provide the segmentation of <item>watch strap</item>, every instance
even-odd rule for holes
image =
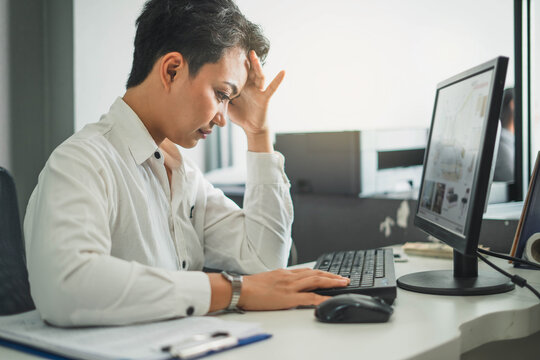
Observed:
[[[230,282],[232,287],[232,291],[231,300],[226,310],[231,311],[238,311],[240,310],[237,306],[241,294],[242,284],[243,279],[241,275],[231,274],[225,271],[222,271],[221,274],[224,278]]]

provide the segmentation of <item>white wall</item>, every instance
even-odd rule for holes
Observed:
[[[0,166],[1,166],[9,170],[11,169],[10,158],[10,130],[9,91],[9,40],[8,17],[8,0],[0,0]]]
[[[75,96],[76,130],[81,129],[85,124],[98,121],[101,115],[107,112],[110,106],[118,96],[122,96],[125,91],[125,85],[131,68],[131,64],[135,31],[135,21],[142,8],[144,0],[76,0],[74,4],[75,70]]]
[[[513,57],[513,0],[391,0],[379,1],[357,0],[276,0],[268,1],[236,0],[242,10],[252,21],[262,25],[271,42],[271,49],[266,68],[269,78],[284,68],[287,72],[285,81],[273,100],[271,115],[275,132],[416,127],[429,127],[433,105],[435,85],[442,80],[499,55]],[[513,61],[510,62],[508,79],[513,86]]]

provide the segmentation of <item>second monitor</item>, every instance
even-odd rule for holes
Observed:
[[[275,148],[285,156],[286,172],[291,181],[293,192],[323,194],[333,194],[354,196],[406,191],[419,188],[425,147],[427,140],[427,129],[388,129],[386,130],[372,130],[333,132],[291,133],[276,134]]]

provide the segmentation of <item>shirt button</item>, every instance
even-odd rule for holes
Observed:
[[[186,311],[186,313],[189,317],[190,316],[194,313],[194,308],[193,306],[189,306]]]
[[[182,268],[185,269],[187,264],[186,263],[185,259],[183,262],[182,260]]]
[[[154,155],[156,159],[160,159],[161,155],[157,150],[154,154]]]

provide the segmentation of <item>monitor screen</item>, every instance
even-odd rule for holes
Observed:
[[[420,202],[417,215],[455,234],[464,237],[470,205],[471,192],[475,184],[484,131],[486,127],[488,111],[487,106],[493,80],[494,71],[491,69],[449,85],[439,90],[435,106],[430,147],[426,159]]]
[[[404,275],[397,280],[398,286],[407,290],[425,293],[447,295],[474,295],[499,293],[512,290],[515,286],[507,278],[496,273],[478,272],[477,255],[478,239],[491,178],[494,150],[496,142],[500,108],[508,59],[504,57],[499,57],[493,60],[466,71],[438,84],[428,144],[425,155],[423,173],[416,214],[414,222],[416,226],[454,248],[453,270],[434,270]]]

